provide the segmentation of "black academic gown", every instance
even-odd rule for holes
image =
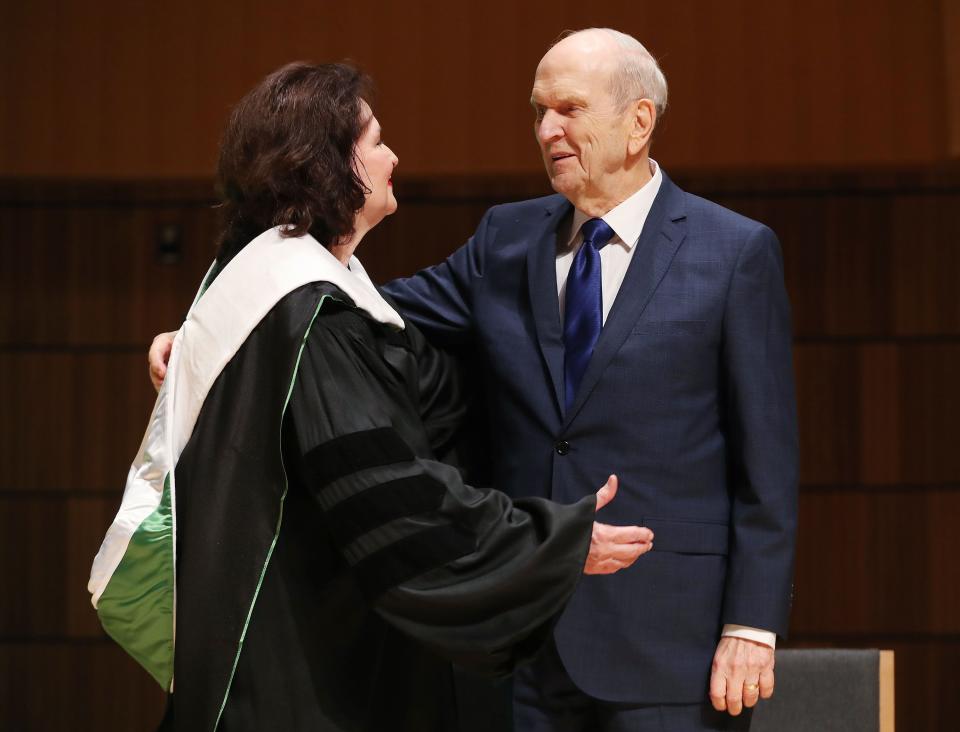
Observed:
[[[237,732],[268,730],[436,732],[459,729],[450,662],[490,674],[504,674],[537,652],[580,577],[589,545],[595,502],[592,497],[568,507],[534,498],[512,502],[498,491],[477,491],[464,485],[458,470],[435,460],[435,452],[453,437],[463,413],[463,390],[449,357],[430,347],[413,325],[401,332],[371,319],[330,283],[312,283],[289,294],[262,320],[214,384],[177,466],[177,605],[174,691],[165,724],[168,729]]]

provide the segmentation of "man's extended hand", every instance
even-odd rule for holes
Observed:
[[[654,534],[649,528],[635,526],[615,526],[594,522],[590,548],[583,574],[611,574],[630,566],[638,557],[652,549]],[[617,491],[618,481],[616,475],[611,475],[605,484],[597,493],[597,511],[612,501]]]
[[[161,333],[156,336],[153,341],[149,350],[148,357],[149,375],[154,388],[159,391],[166,375],[167,365],[169,359],[174,338],[177,332],[173,332]]]
[[[713,707],[719,711],[727,711],[734,716],[739,715],[744,707],[753,707],[760,698],[769,699],[774,693],[774,649],[761,643],[737,637],[722,637],[713,660],[709,694]]]

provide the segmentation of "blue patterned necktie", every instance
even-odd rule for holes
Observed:
[[[574,258],[566,283],[564,330],[565,358],[565,403],[569,411],[590,359],[602,326],[602,299],[600,249],[615,235],[613,229],[601,219],[593,218],[584,223],[581,229],[583,244]]]

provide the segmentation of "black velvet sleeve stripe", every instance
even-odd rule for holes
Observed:
[[[319,488],[345,476],[366,469],[413,460],[414,454],[393,428],[386,427],[356,432],[335,438],[310,450],[304,458],[308,476]]]
[[[397,519],[436,510],[441,504],[445,489],[442,483],[427,475],[418,474],[375,485],[338,503],[327,513],[328,523],[336,541],[342,546],[347,546],[359,536]]]
[[[444,524],[410,535],[364,558],[354,566],[360,586],[368,600],[373,601],[384,592],[408,580],[473,552],[476,548],[476,536],[467,529],[451,524]]]

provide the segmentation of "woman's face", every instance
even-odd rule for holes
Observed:
[[[379,223],[385,216],[393,213],[397,208],[397,202],[394,196],[392,182],[392,173],[399,161],[396,155],[382,142],[380,125],[367,104],[362,102],[361,118],[368,120],[356,144],[356,157],[359,175],[369,190],[364,206],[359,215],[370,228]]]

